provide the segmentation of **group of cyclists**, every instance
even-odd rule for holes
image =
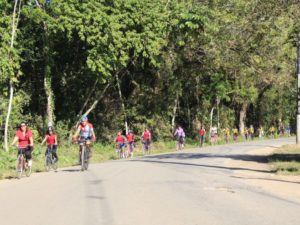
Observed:
[[[117,152],[119,158],[124,158],[133,157],[133,154],[135,146],[135,136],[132,130],[129,130],[124,136],[120,130],[115,138],[116,153]],[[143,154],[149,154],[150,148],[151,138],[151,133],[146,127],[141,136]]]
[[[17,130],[14,138],[12,142],[12,146],[16,146],[18,149],[18,155],[22,154],[25,158],[27,167],[32,167],[32,152],[34,148],[34,144],[32,132],[28,127],[26,122],[22,122]],[[79,163],[81,163],[82,143],[84,142],[91,158],[92,153],[91,148],[91,142],[95,142],[96,138],[93,126],[88,120],[88,116],[83,116],[80,121],[80,123],[73,137],[73,141],[80,144],[79,151]],[[117,134],[114,140],[117,154],[119,158],[128,158],[133,156],[135,145],[135,135],[132,130],[130,130],[123,135],[121,130]],[[46,141],[47,145],[45,153],[51,152],[54,162],[58,162],[57,147],[58,146],[57,135],[52,125],[53,124],[48,124],[48,128],[41,144],[42,146]],[[144,155],[150,152],[150,145],[152,137],[151,132],[146,128],[145,128],[140,138],[142,142],[142,150]],[[185,133],[182,127],[178,126],[174,132],[174,136],[176,139],[176,150],[183,150],[185,141]],[[225,143],[229,143],[230,134],[232,134],[232,140],[236,143],[239,133],[237,128],[230,129],[226,128],[221,131],[224,136]],[[211,127],[209,134],[211,144],[215,144],[218,139],[217,127]],[[253,140],[255,132],[253,126],[245,129],[243,133],[245,139],[248,140],[248,138]],[[205,141],[206,132],[204,127],[202,126],[199,131],[199,145],[202,147]],[[262,126],[257,129],[258,136],[261,138],[265,135]],[[270,137],[274,136],[276,129],[272,126],[269,130]],[[280,131],[280,135],[284,133],[284,131],[281,127]]]
[[[232,137],[233,142],[237,142],[238,137],[240,133],[244,138],[244,140],[254,140],[255,135],[256,135],[261,139],[267,134],[270,138],[274,138],[278,132],[279,136],[284,136],[285,132],[289,137],[290,135],[290,129],[289,127],[285,129],[282,125],[279,126],[278,130],[273,126],[272,126],[265,132],[263,127],[261,126],[255,131],[253,125],[248,126],[250,127],[245,127],[241,133],[236,127],[232,129],[229,129],[228,127],[221,130],[221,135],[223,135],[223,139],[225,143],[229,143],[230,138]],[[216,144],[220,137],[218,133],[218,127],[214,126],[210,128],[209,136],[210,138],[210,144],[212,145]],[[202,147],[205,141],[206,131],[205,129],[202,125],[198,132],[199,142],[199,146]]]
[[[25,168],[32,166],[32,152],[34,148],[34,141],[32,133],[26,122],[22,122],[17,130],[14,138],[11,144],[12,146],[16,146],[18,150],[18,155],[24,155],[25,161]],[[90,154],[90,157],[92,152],[90,146],[91,142],[95,141],[96,138],[92,124],[88,122],[87,116],[83,116],[78,127],[76,132],[73,136],[73,141],[76,142],[82,140],[84,140]],[[51,123],[49,123],[45,136],[41,144],[42,146],[46,141],[47,145],[45,156],[49,150],[53,158],[55,164],[58,160],[57,150],[58,144],[57,135]],[[80,161],[81,149],[80,145],[79,152],[79,163]]]
[[[17,147],[18,151],[18,156],[23,155],[25,159],[25,167],[32,167],[32,152],[34,148],[34,141],[32,132],[28,126],[26,122],[21,122],[17,130],[14,138],[11,145]],[[82,143],[84,142],[86,145],[89,157],[92,157],[91,143],[96,141],[96,138],[93,126],[88,120],[88,116],[82,116],[80,123],[75,133],[72,138],[73,142],[80,143],[79,152],[79,163],[81,163]],[[121,131],[118,132],[115,141],[116,149],[120,158],[134,157],[133,155],[135,144],[135,136],[131,129],[130,131],[123,136]],[[53,157],[54,164],[58,161],[57,149],[58,145],[57,135],[51,123],[49,123],[45,136],[41,144],[42,146],[46,141],[47,147],[45,153],[50,152]],[[146,127],[142,134],[141,138],[143,146],[143,153],[145,154],[149,153],[150,149],[151,137],[151,133]]]

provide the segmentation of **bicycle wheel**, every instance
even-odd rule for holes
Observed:
[[[87,170],[89,165],[89,153],[90,155],[89,150],[88,150],[86,151],[85,152],[85,158],[84,156],[85,160],[84,169]]]
[[[52,162],[50,154],[47,154],[45,158],[45,169],[47,173],[50,169]]]
[[[54,171],[57,171],[58,166],[56,161],[57,160],[52,157],[52,164],[51,164]]]
[[[84,171],[85,169],[85,161],[86,147],[83,145],[81,148],[81,171]]]
[[[22,157],[23,156],[19,155],[16,162],[16,174],[18,179],[20,179],[22,175],[23,169],[22,161]]]
[[[26,168],[25,169],[25,173],[28,178],[30,176],[32,171],[32,167],[30,166]]]

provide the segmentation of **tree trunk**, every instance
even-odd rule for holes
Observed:
[[[45,65],[44,70],[44,87],[47,100],[47,104],[46,108],[48,124],[53,124],[54,122],[54,96],[52,88],[51,69],[49,68],[51,68],[49,64],[51,63],[50,60],[50,44],[48,36],[48,28],[46,23],[44,21],[44,53],[44,61]]]
[[[240,134],[243,135],[244,133],[245,125],[245,121],[247,109],[248,104],[244,102],[242,105],[240,112],[239,125]]]
[[[9,83],[10,87],[10,94],[8,108],[5,125],[4,138],[5,150],[8,151],[8,129],[10,116],[12,108],[12,105],[14,93],[14,88],[12,79],[11,78]],[[13,12],[12,21],[12,30],[11,37],[10,48],[13,49],[16,30],[17,29],[16,16],[18,4],[19,1],[19,10],[20,12],[21,2],[22,1],[15,0],[14,8]],[[18,23],[18,20],[17,21]]]
[[[213,113],[214,110],[216,108],[213,106],[210,113],[210,125],[209,132],[211,132],[212,127]]]
[[[73,127],[73,129],[77,128],[80,122],[80,118],[84,115],[86,115],[87,116],[96,106],[102,98],[107,89],[110,85],[110,83],[108,83],[105,87],[98,99],[94,101],[90,108],[83,114],[80,113],[78,117],[78,121],[77,119],[76,123]],[[69,135],[69,139],[71,142],[72,134],[72,130],[70,130],[69,133],[70,137]]]
[[[176,98],[174,102],[173,113],[171,124],[172,133],[174,132],[175,128],[175,122],[176,116],[178,105],[179,98],[177,93],[176,95]]]
[[[119,96],[121,101],[122,109],[124,116],[124,122],[126,133],[127,135],[128,131],[128,128],[127,117],[125,105],[123,100],[122,93],[120,85],[119,77],[117,73],[116,76],[117,85],[119,94]]]

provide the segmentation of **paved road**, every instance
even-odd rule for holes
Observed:
[[[289,143],[293,143],[294,139],[281,139],[277,140],[211,147],[186,151],[172,154],[165,154],[130,160],[116,161],[91,165],[89,172],[80,172],[78,167],[63,169],[56,173],[54,172],[34,174],[29,178],[18,180],[8,180],[0,182],[0,224],[13,225],[107,225],[229,225],[237,224],[242,225],[300,225],[300,203],[280,198],[254,186],[249,186],[232,174],[242,168],[230,168],[226,162],[231,159],[239,158],[245,160],[262,159],[245,157],[245,153],[254,149],[269,147],[276,147]]]

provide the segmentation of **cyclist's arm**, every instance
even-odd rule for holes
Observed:
[[[15,136],[12,143],[10,144],[13,146],[15,146],[17,141],[18,141],[18,138],[19,137]]]
[[[79,135],[80,131],[80,127],[78,127],[78,128],[74,135],[73,134],[73,139],[77,139]]]
[[[47,135],[43,140],[41,144],[42,146],[44,144],[47,139]]]
[[[33,137],[31,137],[33,136],[29,137],[30,142],[30,146],[33,147],[34,143],[33,145]]]
[[[94,131],[94,130],[91,131],[92,137],[92,141],[96,141],[96,137]]]
[[[55,135],[55,145],[58,145],[57,139],[57,135]]]

